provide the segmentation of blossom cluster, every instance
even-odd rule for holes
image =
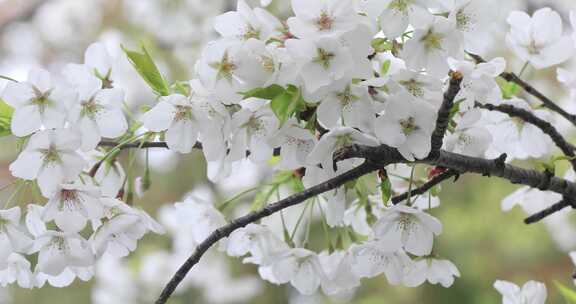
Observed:
[[[7,208],[10,201],[5,203],[4,210],[0,211],[0,233],[2,241],[1,270],[1,285],[17,282],[19,286],[29,288],[43,286],[47,281],[50,285],[61,287],[69,285],[76,277],[87,281],[93,276],[95,262],[104,255],[123,257],[135,249],[138,241],[150,230],[161,234],[164,229],[145,212],[122,201],[121,189],[126,181],[123,169],[116,162],[103,162],[91,175],[88,169],[102,158],[95,149],[102,137],[114,138],[123,136],[128,130],[128,123],[122,110],[125,95],[121,89],[113,87],[113,60],[102,45],[96,43],[87,50],[85,64],[69,64],[64,70],[65,80],[59,82],[46,70],[31,70],[26,81],[8,83],[2,94],[3,99],[13,110],[10,128],[12,134],[22,138],[24,146],[19,156],[9,167],[13,176],[20,179],[17,192],[26,187],[39,190],[38,204],[28,204],[25,208],[25,217],[20,207]],[[31,257],[36,257],[36,265],[30,264]]]
[[[462,81],[456,100],[443,149],[468,156],[491,158],[507,153],[508,160],[550,157],[555,152],[550,138],[539,128],[500,113],[479,109],[477,104],[502,104],[515,106],[551,123],[555,117],[548,111],[536,109],[513,93],[503,91],[496,78],[507,68],[503,57],[477,63],[467,54],[483,54],[495,9],[478,0],[431,1],[385,0],[291,0],[294,15],[283,21],[262,7],[253,8],[239,0],[237,9],[214,18],[214,27],[220,37],[206,46],[195,66],[194,79],[169,85],[145,58],[149,54],[126,53],[158,95],[158,101],[139,117],[127,109],[123,89],[115,87],[114,59],[100,43],[87,49],[84,64],[66,65],[60,78],[42,70],[31,71],[27,81],[8,83],[1,97],[14,110],[10,128],[12,134],[23,139],[25,147],[10,167],[13,176],[36,184],[47,203],[43,205],[29,204],[23,225],[19,207],[0,211],[0,234],[4,243],[0,264],[5,282],[17,281],[23,287],[41,286],[46,280],[57,287],[69,284],[74,278],[89,279],[95,260],[105,255],[124,256],[135,249],[137,240],[149,231],[160,233],[164,230],[144,212],[120,200],[129,181],[116,158],[125,144],[137,144],[156,139],[164,141],[169,149],[184,154],[201,147],[208,165],[208,177],[217,183],[230,175],[236,163],[244,161],[271,165],[276,172],[271,187],[258,192],[259,208],[280,193],[279,188],[304,189],[324,182],[363,162],[359,158],[333,162],[338,151],[351,145],[378,146],[383,144],[396,149],[408,163],[424,159],[432,152],[431,140],[450,75],[457,75]],[[279,234],[264,223],[254,223],[237,230],[218,247],[229,255],[258,266],[260,277],[275,284],[290,284],[302,294],[312,294],[321,289],[326,295],[341,295],[357,289],[362,279],[384,274],[390,284],[414,287],[426,282],[449,287],[460,274],[455,264],[437,255],[433,239],[442,233],[442,223],[429,213],[440,203],[434,190],[391,205],[391,194],[409,191],[417,184],[414,164],[388,166],[385,170],[323,194],[306,203],[312,218],[318,219],[326,229],[326,237],[337,239],[317,253],[308,242],[306,232]],[[514,11],[508,18],[510,29],[505,43],[516,56],[537,70],[562,63],[574,54],[575,38],[564,34],[560,15],[546,7],[531,15]],[[211,203],[176,204],[188,209],[194,243],[201,243],[211,232],[226,223],[226,213]],[[499,281],[495,285],[499,291],[519,297],[506,303],[524,303],[520,289]],[[575,77],[565,70],[559,70],[559,79],[574,88]],[[538,304],[543,302],[540,285],[529,287]],[[25,256],[39,253],[34,272]],[[115,148],[103,147],[103,139],[117,139]],[[440,168],[429,168],[433,177]]]

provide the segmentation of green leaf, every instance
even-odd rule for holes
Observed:
[[[168,85],[166,81],[159,71],[156,65],[148,52],[144,46],[141,47],[141,52],[129,50],[122,46],[123,51],[125,52],[129,60],[135,68],[140,75],[146,82],[157,94],[162,96],[166,96],[170,94],[170,90]]]
[[[271,187],[266,187],[261,191],[258,192],[255,197],[252,203],[251,207],[251,211],[255,211],[264,208],[267,204],[274,191],[278,188],[274,186]]]
[[[11,107],[2,100],[0,98],[0,137],[3,137],[11,135],[11,122],[13,114],[14,111],[12,107]]]
[[[507,82],[505,81],[500,83],[500,85],[502,93],[504,99],[510,99],[518,94],[520,90],[520,87],[516,84],[511,82]]]
[[[572,290],[572,289],[565,286],[559,282],[558,281],[554,281],[554,283],[558,290],[563,296],[565,298],[566,302],[572,304],[576,304],[576,291]]]
[[[391,61],[390,60],[386,60],[385,63],[384,61],[380,70],[380,75],[381,77],[386,75],[387,74],[389,70],[391,65]]]
[[[274,113],[280,121],[281,125],[282,125],[290,118],[294,116],[297,112],[305,110],[306,106],[304,99],[303,99],[299,89],[293,85],[289,85],[287,89],[281,94],[272,99],[271,104],[271,108]]]
[[[189,96],[190,94],[191,88],[188,82],[180,81],[178,81],[171,86],[172,91],[178,94],[184,95],[185,96]]]
[[[380,185],[380,190],[382,198],[382,202],[385,204],[387,204],[392,195],[392,186],[389,178],[387,178],[383,180]]]
[[[373,40],[371,44],[374,50],[379,53],[387,51],[391,51],[393,49],[393,45],[388,39],[384,38],[377,38]]]
[[[240,93],[246,98],[254,97],[263,99],[272,100],[286,91],[284,88],[278,85],[274,84],[265,88],[258,88],[245,92]]]

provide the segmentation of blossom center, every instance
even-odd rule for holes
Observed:
[[[175,122],[176,121],[189,120],[193,120],[193,116],[192,114],[191,107],[187,106],[177,105],[176,108],[176,113],[174,117]]]
[[[338,148],[340,148],[352,145],[354,143],[353,140],[349,134],[345,134],[347,135],[342,135],[337,137],[336,146]]]
[[[51,102],[49,98],[50,94],[51,94],[51,90],[50,90],[46,92],[42,92],[34,86],[33,88],[35,95],[35,96],[31,101],[32,104],[38,106],[40,113],[44,112],[47,106],[49,106]]]
[[[389,9],[395,10],[395,11],[403,13],[407,13],[408,11],[411,0],[393,0],[389,5]]]
[[[321,48],[317,48],[317,56],[318,57],[314,58],[314,62],[319,64],[323,66],[326,69],[328,69],[330,65],[330,61],[335,57],[335,54],[329,52]]]
[[[57,248],[58,251],[68,251],[69,249],[69,247],[64,237],[60,236],[56,236],[52,238],[51,245],[56,248]]]
[[[328,12],[323,11],[320,16],[316,21],[316,24],[319,30],[322,31],[327,31],[331,29],[334,21],[327,13]]]
[[[424,91],[420,83],[414,79],[409,79],[411,80],[400,81],[399,83],[411,94],[416,97],[423,97],[424,95]]]
[[[409,234],[414,230],[415,226],[415,222],[413,216],[409,214],[405,213],[401,213],[397,222],[397,228],[401,231],[405,232]]]
[[[471,16],[465,13],[461,10],[459,10],[456,15],[456,20],[457,28],[461,30],[462,31],[467,31],[471,29],[472,21],[472,20]]]
[[[535,41],[533,39],[527,47],[528,53],[532,55],[536,55],[540,54],[541,50],[541,47],[537,45]]]
[[[339,93],[337,93],[337,96],[342,106],[345,107],[349,105],[353,102],[358,100],[359,99],[356,95],[352,94],[350,86],[347,86],[345,90]]]
[[[225,52],[220,62],[210,64],[210,66],[218,71],[217,74],[217,79],[222,79],[222,78],[226,79],[230,81],[232,78],[232,72],[237,69],[237,65],[231,60],[229,55],[228,52]]]
[[[275,70],[275,66],[273,58],[266,56],[261,56],[260,55],[259,60],[264,70],[270,73],[273,73]]]
[[[82,107],[81,116],[86,116],[90,118],[94,119],[97,114],[103,107],[97,103],[97,102],[94,97],[93,97],[89,99],[89,100],[82,103]]]
[[[245,31],[243,36],[244,40],[248,40],[252,38],[257,39],[259,39],[260,35],[260,31],[255,28],[251,25],[248,25]]]
[[[63,189],[60,194],[61,202],[61,208],[59,209],[64,210],[75,211],[79,209],[78,203],[79,201],[79,196],[77,191],[73,190]]]
[[[458,136],[458,141],[460,145],[467,146],[471,144],[472,143],[472,139],[469,135],[462,133]]]
[[[402,129],[402,132],[407,136],[419,129],[415,122],[415,118],[413,117],[408,117],[410,118],[400,120],[400,122],[399,122]]]
[[[435,50],[441,50],[442,48],[442,42],[444,38],[444,35],[434,32],[431,28],[421,39],[425,47],[428,51]]]
[[[50,163],[59,162],[60,160],[60,156],[58,151],[55,147],[51,146],[47,149],[43,149],[40,151],[43,155],[43,161],[45,165]]]

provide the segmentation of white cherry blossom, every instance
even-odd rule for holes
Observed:
[[[67,109],[70,103],[74,102],[76,96],[73,92],[60,87],[56,87],[49,72],[41,69],[33,69],[29,73],[27,82],[8,82],[4,90],[1,95],[4,101],[15,109],[11,123],[11,129],[13,134],[20,137],[28,136],[43,127],[50,129],[63,127],[67,116]]]
[[[408,160],[420,159],[425,158],[429,154],[431,147],[431,137],[436,121],[436,112],[430,104],[414,98],[414,97],[406,92],[400,92],[392,97],[388,102],[385,109],[385,113],[376,119],[375,124],[375,134],[381,142],[390,146],[398,148],[398,151]]]
[[[247,40],[251,38],[259,39],[263,38],[263,32],[262,34],[263,27],[254,11],[248,5],[244,0],[238,0],[236,11],[230,11],[218,16],[214,20],[214,27],[217,32],[224,37],[242,40]]]
[[[151,131],[156,132],[166,131],[165,135],[167,144],[170,149],[183,153],[190,153],[197,141],[200,128],[202,114],[198,109],[194,102],[190,98],[180,94],[175,94],[165,97],[161,97],[159,102],[149,111],[145,113],[142,119],[144,126]]]
[[[308,156],[307,161],[308,164],[313,165],[322,164],[324,169],[333,168],[333,156],[335,152],[342,148],[355,144],[371,146],[378,146],[379,144],[377,140],[373,137],[365,134],[355,129],[348,127],[338,127],[331,130],[323,136],[313,150]]]
[[[352,0],[292,0],[291,3],[296,16],[289,18],[287,22],[292,33],[300,38],[316,38],[320,36],[339,35],[351,30],[358,24],[359,15],[357,15],[354,9]]]
[[[434,105],[439,105],[442,101],[442,82],[438,79],[429,75],[413,71],[401,69],[391,76],[391,82],[390,86],[391,94],[395,94],[401,91],[406,91],[416,98],[425,100]]]
[[[283,152],[280,157],[280,161],[275,165],[281,169],[297,169],[306,165],[306,157],[310,154],[317,143],[317,140],[309,130],[299,127],[295,124],[288,122],[270,139],[270,146],[276,147],[280,147]]]
[[[9,258],[12,254],[17,252],[24,253],[29,253],[32,248],[32,240],[31,236],[27,234],[20,224],[21,215],[21,211],[19,207],[15,207],[5,210],[0,210],[0,269],[4,268],[10,262]]]
[[[243,256],[249,253],[251,256],[244,259],[244,263],[252,263],[260,265],[269,265],[277,255],[281,254],[289,248],[287,244],[278,239],[267,227],[255,224],[251,224],[243,228],[237,230],[232,233],[228,239],[226,251],[229,256]]]
[[[164,228],[145,212],[127,205],[123,202],[116,199],[101,199],[105,209],[106,220],[103,225],[99,226],[90,239],[91,245],[96,257],[100,257],[105,253],[119,257],[124,257],[136,249],[137,243],[147,232],[151,231],[160,234],[164,234]]]
[[[489,148],[492,142],[492,135],[487,129],[480,124],[482,113],[479,109],[472,109],[457,119],[457,126],[453,133],[449,134],[446,139],[445,144],[446,150],[474,157],[483,157],[486,152]]]
[[[569,36],[563,36],[563,29],[562,20],[559,14],[549,8],[543,8],[536,11],[532,17],[524,12],[518,11],[511,12],[507,20],[508,24],[512,27],[506,37],[506,42],[509,48],[521,59],[533,65],[537,70],[559,64],[567,60],[574,52],[574,43]]]
[[[494,288],[498,290],[502,295],[502,304],[543,304],[546,302],[547,294],[546,286],[542,283],[535,281],[529,281],[524,284],[521,288],[518,286],[510,282],[498,280],[494,283]]]
[[[6,266],[0,269],[0,286],[5,287],[16,282],[20,288],[33,288],[35,283],[33,274],[31,270],[31,263],[22,255],[16,253],[12,253],[7,259],[6,263],[5,261]]]
[[[43,273],[50,276],[57,276],[63,273],[69,267],[88,267],[94,265],[94,256],[90,247],[87,241],[77,234],[66,234],[61,232],[49,231],[44,235],[35,240],[40,248],[38,258],[38,262],[36,266],[36,272]]]
[[[352,265],[353,257],[351,251],[335,251],[330,254],[323,252],[318,255],[319,260],[326,276],[324,280],[321,282],[321,286],[324,293],[328,295],[334,295],[341,294],[347,291],[351,291],[360,286],[360,277],[355,274]]]
[[[77,133],[69,129],[57,129],[55,130],[47,130],[38,132],[31,137],[26,147],[14,162],[10,166],[10,170],[14,176],[27,180],[32,180],[37,179],[38,185],[43,195],[47,197],[51,197],[60,183],[74,180],[83,168],[85,161],[76,151],[81,145],[80,139]]]
[[[488,61],[490,62],[475,64],[470,61],[460,61],[452,58],[448,58],[448,63],[451,70],[459,72],[462,76],[461,89],[454,100],[464,100],[460,105],[460,111],[464,111],[474,107],[475,102],[495,104],[499,103],[502,98],[501,90],[496,82],[495,78],[505,71],[506,63],[503,58],[499,57]]]
[[[392,39],[398,38],[400,36],[407,30],[410,23],[418,22],[421,14],[429,14],[426,9],[427,9],[430,1],[420,0],[413,1],[411,0],[361,0],[360,10],[364,12],[369,16],[373,18],[379,17],[381,28],[387,38]]]
[[[317,112],[318,119],[326,128],[330,129],[340,125],[357,128],[366,132],[372,131],[373,125],[374,111],[367,87],[353,84],[346,80],[334,82],[334,85],[327,88],[328,91],[321,90],[314,95],[319,96],[313,100],[320,100]]]
[[[488,152],[488,157],[497,157],[502,153],[507,153],[509,158],[525,159],[541,157],[550,154],[554,146],[550,138],[537,127],[533,125],[516,118],[512,118],[502,113],[490,112],[485,111],[483,115],[484,125],[491,133],[494,141]],[[502,101],[503,104],[508,104],[531,112],[540,118],[550,122],[554,120],[549,112],[539,109],[533,111],[526,102],[518,98]]]
[[[429,257],[425,257],[414,262],[408,270],[404,279],[403,284],[409,287],[415,287],[420,285],[424,282],[427,281],[432,284],[439,284],[446,288],[450,287],[454,283],[455,277],[460,277],[460,273],[456,266],[451,262],[447,260],[439,259]]]
[[[300,73],[307,91],[311,93],[315,92],[322,87],[328,85],[332,82],[346,77],[356,77],[358,73],[354,73],[355,68],[354,59],[348,48],[344,47],[337,38],[324,37],[315,40],[307,39],[291,39],[286,42],[286,48],[302,67]]]
[[[271,270],[275,278],[281,283],[285,283],[290,282],[292,286],[298,290],[301,294],[310,295],[316,291],[325,277],[323,270],[318,257],[314,252],[301,248],[294,248],[287,251],[277,258],[271,265]]]
[[[396,244],[403,247],[409,253],[419,256],[427,255],[431,253],[433,245],[433,239],[434,235],[439,235],[442,231],[442,225],[440,221],[432,216],[420,210],[402,204],[398,204],[388,209],[380,218],[373,228],[376,237],[383,243]]]
[[[246,151],[250,151],[250,159],[254,161],[266,161],[272,157],[274,148],[270,146],[270,141],[279,125],[279,121],[269,107],[258,105],[252,108],[248,107],[235,113],[232,118],[231,125],[232,130],[233,130],[229,154],[232,160],[238,160],[246,158]]]
[[[372,278],[384,273],[389,283],[393,285],[397,285],[402,283],[406,269],[412,266],[412,261],[408,255],[403,251],[388,244],[381,242],[369,242],[352,248],[351,249],[353,257],[352,266],[352,270],[360,277]]]
[[[448,71],[448,65],[446,60],[448,57],[463,58],[463,48],[461,38],[458,33],[454,22],[443,17],[437,16],[422,16],[422,24],[415,27],[415,31],[412,38],[406,42],[399,56],[405,60],[407,67],[414,70],[426,69],[428,73],[434,76],[441,77],[446,75]]]
[[[84,229],[88,220],[90,220],[94,230],[101,224],[100,220],[103,216],[103,207],[100,200],[101,194],[98,188],[93,186],[85,185],[78,183],[69,183],[67,184],[61,184],[54,196],[50,198],[43,210],[43,220],[47,222],[54,221],[60,230],[69,233],[78,233]]]
[[[65,74],[69,82],[73,84],[78,91],[78,101],[70,105],[70,110],[69,119],[72,124],[81,134],[82,146],[82,150],[89,151],[95,148],[103,137],[108,138],[116,138],[121,136],[128,130],[128,124],[123,112],[122,107],[125,97],[124,90],[116,88],[106,88],[104,81],[94,76],[87,66],[83,65],[68,65],[65,70]]]
[[[465,50],[475,54],[483,55],[488,49],[493,40],[494,21],[498,16],[497,12],[492,6],[497,5],[496,1],[490,0],[477,1],[475,0],[440,0],[440,2],[447,2],[443,5],[449,10],[449,19],[453,20],[462,36]]]

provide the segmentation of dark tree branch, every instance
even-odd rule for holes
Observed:
[[[448,170],[444,172],[435,176],[430,180],[418,188],[414,189],[410,192],[406,192],[400,195],[396,196],[392,198],[392,203],[396,205],[405,200],[410,196],[411,197],[418,195],[424,194],[435,186],[453,177],[457,177],[459,175],[458,171],[452,170]]]
[[[165,304],[169,298],[194,265],[196,265],[209,248],[221,240],[229,236],[232,232],[249,224],[271,215],[279,211],[301,203],[311,198],[320,194],[337,188],[348,182],[356,179],[378,169],[378,165],[368,161],[363,164],[341,175],[313,187],[272,204],[260,210],[234,220],[228,224],[216,230],[208,236],[208,238],[198,245],[194,252],[178,270],[166,286],[157,300],[156,304]]]
[[[160,148],[169,149],[169,148],[166,142],[140,142],[142,141],[130,143],[120,145],[120,143],[112,141],[103,141],[99,143],[99,146],[104,147],[117,147],[121,150],[128,149],[141,149]],[[202,150],[203,147],[201,142],[196,142],[192,149]],[[273,153],[274,156],[280,156],[280,148],[274,148]],[[246,156],[250,156],[250,151],[246,151]]]
[[[450,113],[453,107],[455,98],[460,91],[460,87],[462,80],[462,75],[457,72],[451,72],[451,76],[449,86],[447,90],[444,95],[443,101],[438,111],[437,119],[435,128],[432,134],[431,143],[431,150],[430,155],[433,157],[437,155],[443,144],[443,139],[447,130],[449,123],[450,117]]]
[[[525,224],[531,224],[536,223],[549,216],[555,213],[560,211],[569,206],[573,206],[574,208],[574,204],[568,199],[564,199],[547,208],[526,218],[524,221]]]
[[[576,115],[567,112],[559,106],[549,98],[529,84],[523,80],[515,74],[510,72],[504,72],[499,76],[509,82],[515,83],[523,89],[527,93],[533,96],[542,102],[543,106],[557,113],[576,126]],[[468,54],[478,63],[482,63],[486,62],[483,58],[477,55],[473,54]]]
[[[411,196],[423,193],[445,180],[462,173],[472,173],[503,178],[514,184],[521,184],[545,191],[552,191],[560,194],[567,198],[576,198],[576,184],[554,176],[550,173],[520,168],[505,163],[506,158],[505,154],[494,160],[466,156],[441,150],[444,136],[448,127],[450,112],[454,104],[454,100],[460,89],[462,77],[459,73],[452,73],[449,87],[439,110],[435,128],[431,140],[431,152],[427,158],[416,162],[447,168],[447,171],[435,177],[421,187],[412,191]],[[376,147],[354,145],[342,149],[335,154],[334,161],[339,161],[351,158],[365,158],[365,163],[360,166],[334,178],[270,205],[260,210],[234,220],[210,234],[208,238],[198,245],[193,253],[178,270],[166,286],[157,300],[155,304],[165,304],[180,283],[208,250],[212,246],[229,235],[236,230],[286,208],[299,204],[317,195],[337,188],[346,183],[390,164],[399,163],[408,163],[396,149],[383,145]],[[546,125],[536,117],[529,117],[514,109],[504,108],[504,110],[520,117],[526,116],[526,121],[534,124],[547,132],[561,149],[571,149],[569,153],[574,154],[574,149],[553,127]],[[519,79],[512,77],[510,81],[519,81],[518,85],[522,86],[526,91],[542,100],[547,107],[561,114],[555,104]],[[557,208],[542,212],[542,218],[563,208]],[[409,195],[407,193],[392,199],[396,203],[402,201]],[[137,143],[121,147],[143,147]],[[275,148],[275,154],[281,152]]]
[[[491,111],[498,111],[507,114],[512,117],[517,117],[528,123],[536,126],[551,138],[556,145],[570,161],[574,170],[576,170],[576,160],[575,147],[566,140],[557,130],[552,124],[538,117],[529,111],[506,104],[497,105],[487,104],[481,105],[483,104],[476,103],[476,107],[477,107]]]
[[[566,197],[576,197],[576,184],[568,181],[564,179],[552,176],[547,172],[542,172],[528,169],[524,169],[513,165],[507,164],[503,161],[505,155],[494,160],[472,157],[441,150],[437,158],[429,157],[422,160],[418,160],[417,163],[422,163],[434,166],[438,166],[454,170],[461,173],[473,173],[480,174],[484,176],[495,176],[505,179],[514,184],[521,184],[545,191],[552,191],[561,194]],[[377,147],[359,146],[357,145],[346,148],[340,155],[340,160],[348,158],[363,158],[378,163],[383,162],[384,164],[403,163],[408,163],[396,149],[383,145]]]
[[[367,161],[362,165],[341,175],[270,205],[260,210],[234,220],[228,224],[216,230],[204,241],[198,245],[194,252],[179,269],[166,286],[155,304],[161,304],[165,303],[188,273],[210,247],[236,230],[286,208],[299,204],[319,194],[335,189],[348,182],[393,163],[408,163],[396,149],[384,145],[373,147],[354,145],[343,149],[337,153],[337,160],[343,160],[349,158],[363,158]],[[447,168],[452,171],[464,173],[476,173],[485,176],[497,176],[516,184],[521,184],[540,189],[552,191],[561,194],[565,197],[576,197],[576,184],[560,178],[554,177],[547,173],[516,167],[505,163],[505,154],[495,160],[491,160],[466,156],[441,150],[436,157],[430,157],[416,162]]]
[[[107,147],[119,147],[119,149],[138,149],[161,148],[168,149],[168,146],[166,142],[139,142],[129,143],[121,145],[120,146],[118,142],[110,141],[101,141],[98,146]],[[200,143],[196,143],[193,148],[197,148],[201,149],[202,147]]]

